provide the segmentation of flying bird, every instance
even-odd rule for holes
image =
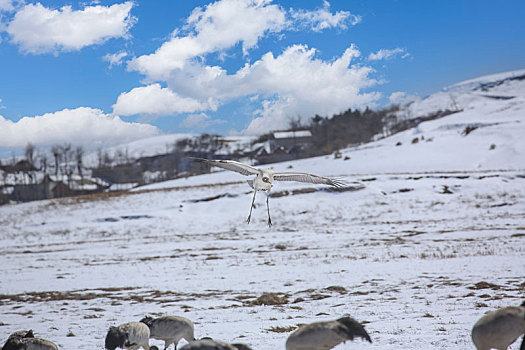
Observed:
[[[271,226],[272,224],[269,207],[269,198],[271,189],[274,181],[293,181],[317,184],[323,184],[338,188],[346,186],[344,182],[336,179],[329,178],[307,173],[297,172],[277,172],[271,169],[261,168],[257,168],[240,162],[229,160],[212,160],[200,158],[193,158],[194,160],[203,162],[209,165],[237,172],[246,176],[255,175],[255,178],[247,181],[250,187],[254,189],[254,193],[247,222],[250,223],[252,211],[257,191],[264,191],[268,194],[266,200],[268,216],[268,225]]]

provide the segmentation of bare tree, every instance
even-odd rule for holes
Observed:
[[[452,105],[454,109],[454,111],[459,111],[460,109],[455,98],[452,93],[449,93],[449,96],[452,101]]]
[[[54,145],[53,147],[52,145],[51,151],[53,155],[54,160],[55,172],[55,177],[59,178],[58,177],[59,166],[61,159],[61,157],[62,153],[60,149],[60,146],[56,145]]]
[[[35,152],[36,148],[35,147],[32,143],[28,143],[26,146],[25,151],[25,158],[27,162],[27,167],[22,168],[22,172],[27,176],[29,180],[28,183],[32,183],[31,184],[36,182],[35,165]]]
[[[78,174],[79,174],[81,179],[81,183],[83,183],[83,174],[82,170],[83,166],[83,161],[84,149],[80,146],[79,146],[75,148],[75,160]]]
[[[71,179],[73,172],[72,162],[73,158],[73,152],[72,147],[70,143],[66,143],[61,147],[63,154],[63,160],[62,164],[63,168],[63,174],[65,174],[67,178],[68,187],[71,183]]]
[[[6,185],[7,181],[8,174],[7,171],[2,171],[3,183],[3,185]]]
[[[44,153],[43,153],[39,155],[39,157],[40,169],[42,170],[44,178],[46,177],[48,168],[48,162],[47,155]]]
[[[103,166],[102,165],[103,153],[102,148],[98,148],[97,151],[97,163],[99,168]]]
[[[121,148],[117,148],[114,153],[113,158],[116,164],[117,165],[126,164],[127,162],[127,147],[124,152]]]
[[[108,167],[111,166],[111,165],[113,161],[108,152],[104,150],[101,148],[100,147],[97,151],[97,156],[98,168]]]
[[[25,151],[25,157],[27,161],[30,165],[34,165],[35,147],[32,143],[28,143],[26,146]]]
[[[295,116],[297,117],[289,117],[289,130],[294,131],[295,131],[299,130],[303,128],[300,116]]]

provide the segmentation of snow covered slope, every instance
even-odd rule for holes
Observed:
[[[490,75],[469,80],[455,84],[444,89],[421,100],[415,101],[407,107],[402,109],[401,114],[408,118],[413,118],[430,114],[438,110],[452,110],[480,108],[485,104],[487,98],[490,99],[519,97],[523,97],[525,93],[525,86],[523,82],[525,77],[525,70],[514,71]]]
[[[428,171],[460,171],[525,169],[525,70],[513,72],[480,78],[458,84],[410,105],[404,112],[412,116],[424,116],[439,110],[453,109],[452,100],[462,111],[439,119],[422,123],[417,127],[373,143],[346,150],[343,154],[352,158],[344,167],[343,173],[370,173]]]
[[[421,124],[416,128],[364,146],[346,149],[340,159],[328,156],[272,165],[277,169],[303,171],[344,178],[365,185],[345,192],[324,192],[324,187],[298,183],[277,183],[269,202],[274,225],[270,230],[266,225],[266,199],[264,193],[257,194],[251,225],[245,223],[252,195],[243,175],[224,171],[147,186],[132,192],[114,193],[0,206],[0,342],[17,329],[33,329],[36,335],[55,341],[62,349],[102,349],[107,327],[153,315],[182,315],[194,321],[196,338],[207,336],[228,341],[246,343],[259,350],[283,349],[288,334],[300,324],[338,318],[346,313],[363,322],[374,343],[353,342],[341,345],[335,349],[473,349],[469,331],[478,318],[493,308],[521,304],[524,293],[525,214],[524,113],[523,81],[516,80],[503,83],[484,93],[502,94],[505,88],[512,100],[474,96],[462,112]],[[279,295],[277,305],[261,305],[259,297],[266,291]],[[461,103],[478,90],[467,89]],[[467,127],[476,128],[463,135]]]
[[[457,103],[461,104],[462,111],[442,118],[421,123],[416,127],[377,141],[342,150],[343,158],[335,159],[331,156],[318,157],[264,166],[285,171],[291,163],[296,169],[305,169],[322,175],[339,177],[343,176],[379,174],[425,172],[471,172],[504,171],[523,171],[525,167],[525,70],[482,77],[454,85],[448,89],[454,93]],[[213,183],[220,181],[226,181],[232,177],[231,173],[219,170],[219,174],[198,176],[194,178],[174,180],[142,187],[146,189]],[[447,92],[439,92],[406,108],[419,111],[417,115],[426,115],[447,108],[450,100]],[[509,98],[493,98],[504,96]]]

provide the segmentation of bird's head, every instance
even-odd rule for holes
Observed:
[[[150,327],[154,319],[153,318],[149,316],[146,316],[139,321],[145,324],[149,327]]]
[[[112,326],[109,330],[106,337],[105,342],[105,349],[110,350],[114,350],[119,347],[123,348],[125,344],[126,340],[126,335],[120,331],[117,327]]]

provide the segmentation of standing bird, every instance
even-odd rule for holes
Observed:
[[[486,350],[495,349],[502,350],[506,349],[523,334],[525,334],[525,301],[520,306],[514,307],[506,307],[487,313],[476,322],[472,330],[472,339],[475,345],[478,350]],[[525,350],[525,336],[519,349]]]
[[[140,321],[148,326],[150,330],[150,338],[162,340],[166,343],[164,349],[165,350],[173,343],[175,350],[179,341],[183,338],[189,342],[195,340],[194,335],[194,325],[189,319],[179,316],[165,316],[157,318],[146,316]]]
[[[320,322],[312,323],[301,327],[292,333],[288,338],[286,344],[286,350],[328,350],[333,348],[339,344],[348,340],[352,340],[356,337],[360,337],[367,341],[372,342],[369,335],[361,324],[351,317],[345,316],[334,321]]]
[[[254,189],[254,194],[249,215],[247,219],[247,223],[250,223],[251,216],[257,191],[264,191],[267,193],[267,197],[266,201],[268,214],[268,225],[272,226],[269,207],[269,196],[274,181],[293,181],[317,184],[323,184],[339,188],[346,184],[342,181],[307,173],[295,172],[276,172],[270,169],[252,167],[252,166],[235,161],[229,160],[211,160],[200,158],[192,158],[198,161],[203,162],[209,165],[237,172],[245,176],[256,175],[256,177],[252,180],[247,181],[250,187]]]

